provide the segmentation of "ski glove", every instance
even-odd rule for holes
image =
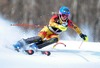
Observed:
[[[63,31],[66,31],[67,29],[68,28],[62,25],[58,25],[58,28]]]
[[[81,33],[80,36],[84,41],[88,41],[88,39],[87,35]]]

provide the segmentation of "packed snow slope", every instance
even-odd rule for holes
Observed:
[[[7,48],[6,49],[4,45],[2,46],[1,44],[0,51],[0,67],[3,68],[33,68],[31,67],[40,68],[99,68],[100,66],[100,43],[85,43],[85,41],[79,50],[79,47],[81,42],[69,41],[61,41],[63,42],[68,46],[64,47],[64,46],[60,44],[55,47],[55,49],[52,48],[52,45],[49,46],[44,48],[44,50],[48,50],[51,51],[51,55],[50,56],[42,55],[42,54],[38,52],[33,55],[28,55],[21,53],[19,53],[15,51],[11,50]]]
[[[43,50],[47,50],[51,51],[51,55],[50,56],[42,55],[42,54],[38,52],[33,55],[28,55],[23,53],[19,53],[13,50],[6,48],[6,46],[12,48],[12,45],[17,41],[22,38],[26,38],[29,37],[34,36],[33,31],[29,31],[29,33],[27,33],[23,32],[20,28],[11,26],[11,22],[8,21],[1,18],[0,19],[0,68],[35,68],[33,67],[38,68],[100,68],[100,43],[98,42],[83,42],[83,44],[81,40],[79,41],[74,41],[60,40],[60,42],[62,42],[67,45],[66,46],[65,48],[64,45],[61,44],[57,45],[54,49],[53,46],[54,44],[51,45],[44,48],[43,49]]]

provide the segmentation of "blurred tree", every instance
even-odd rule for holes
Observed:
[[[71,18],[78,26],[82,26],[84,25],[88,26],[89,29],[91,29],[91,34],[93,34],[93,41],[100,41],[100,36],[99,38],[100,32],[100,23],[99,25],[100,21],[100,0],[0,0],[0,15],[1,15],[7,19],[8,19],[15,22],[16,23],[23,23],[34,24],[43,25],[47,25],[51,16],[51,13],[54,12],[58,12],[59,8],[64,5],[69,7],[71,12]],[[73,31],[69,30],[71,34],[74,34]]]

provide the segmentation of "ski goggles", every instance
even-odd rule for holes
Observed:
[[[61,14],[62,17],[68,17],[70,15],[68,14]]]

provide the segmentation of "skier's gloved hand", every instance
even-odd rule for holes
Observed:
[[[62,25],[58,25],[58,28],[63,31],[66,31],[67,29],[68,28]]]
[[[87,35],[81,33],[80,36],[84,41],[88,41],[88,39]]]

